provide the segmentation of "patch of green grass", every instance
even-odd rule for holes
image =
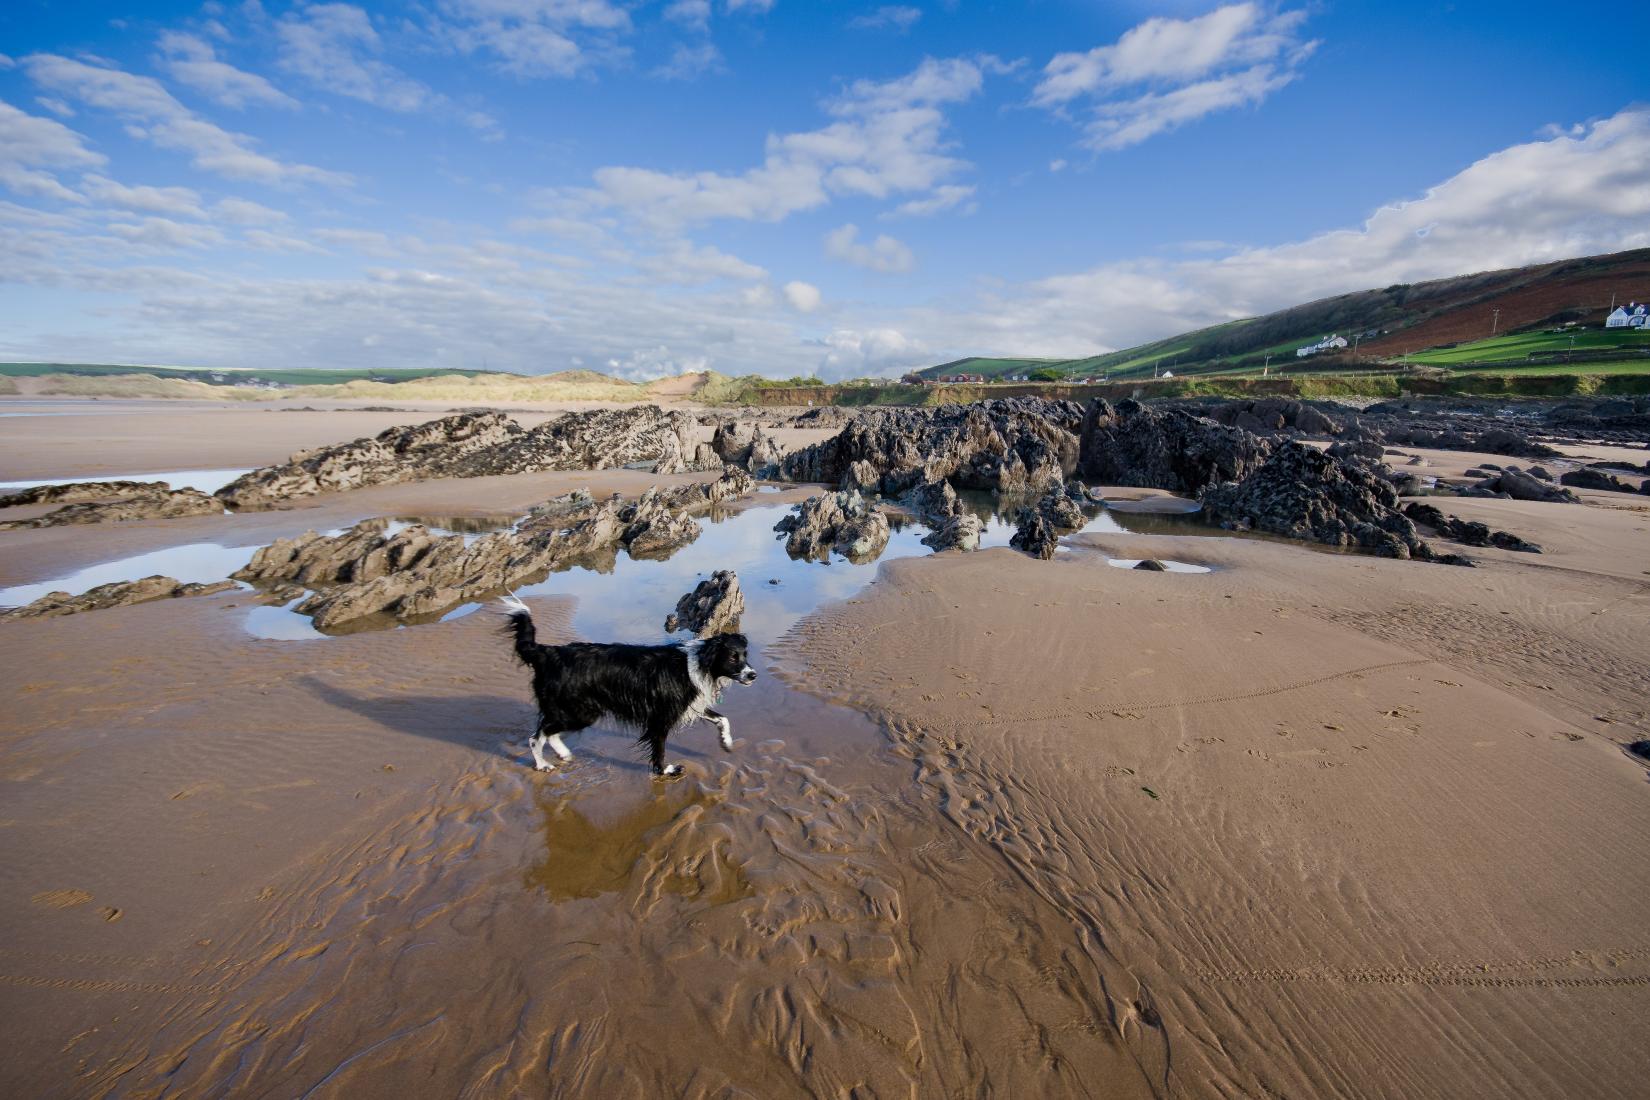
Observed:
[[[1456,364],[1523,360],[1532,355],[1551,355],[1632,349],[1650,349],[1650,336],[1640,330],[1626,329],[1578,329],[1560,332],[1529,332],[1504,335],[1445,348],[1426,349],[1404,357],[1402,361],[1428,365],[1447,366]]]

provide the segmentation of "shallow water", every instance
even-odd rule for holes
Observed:
[[[108,481],[136,481],[143,482],[164,481],[173,489],[191,488],[206,493],[213,493],[248,472],[250,468],[234,469],[206,469],[182,470],[148,473],[113,473],[57,479],[40,479],[0,482],[0,493],[14,492],[39,486],[51,486]]]
[[[1164,571],[1178,573],[1204,574],[1212,572],[1211,567],[1160,558],[1156,559],[1165,567]],[[1108,564],[1115,567],[1125,569],[1135,569],[1144,559],[1133,559],[1107,558]]]

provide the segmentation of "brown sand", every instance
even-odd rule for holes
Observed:
[[[0,1016],[10,1040],[0,1062],[3,1095],[498,1096],[1634,1096],[1650,1069],[1641,1023],[1649,1013],[1650,782],[1619,743],[1650,735],[1650,514],[1625,498],[1580,507],[1449,500],[1448,508],[1544,543],[1542,557],[1482,550],[1477,571],[1329,553],[1263,539],[1096,536],[1049,563],[1002,550],[891,562],[863,595],[810,617],[779,649],[778,672],[726,700],[738,745],[723,756],[707,727],[672,740],[689,778],[653,786],[622,733],[590,731],[567,772],[541,777],[520,763],[533,709],[488,617],[303,643],[256,641],[239,630],[245,592],[6,625],[0,632],[0,844]],[[574,486],[636,492],[652,477],[618,471],[396,486],[313,499],[294,511],[0,534],[0,584],[46,579],[78,564],[195,540],[253,542],[375,514],[473,514],[514,509]],[[217,411],[195,418],[175,467],[220,464]],[[1109,567],[1104,554],[1200,561],[1212,574],[1148,574]],[[56,431],[92,450],[97,417],[60,418]],[[541,634],[566,635],[567,603],[540,599]],[[111,472],[143,467],[108,443]],[[26,445],[0,433],[8,463]],[[256,414],[269,420],[356,414]]]

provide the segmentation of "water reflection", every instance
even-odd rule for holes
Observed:
[[[0,494],[41,486],[53,486],[108,481],[165,482],[173,489],[191,488],[208,494],[213,493],[242,475],[250,472],[250,468],[238,469],[210,469],[180,470],[151,473],[110,473],[58,479],[37,479],[20,481],[0,482]]]

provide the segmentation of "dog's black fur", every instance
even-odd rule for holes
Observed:
[[[530,744],[538,770],[552,769],[542,752],[547,741],[561,759],[571,758],[560,735],[581,730],[606,717],[638,730],[638,741],[648,747],[652,771],[657,778],[681,775],[680,764],[664,765],[664,746],[670,731],[701,718],[719,726],[722,748],[732,751],[729,721],[710,707],[729,683],[751,684],[758,674],[747,663],[748,642],[743,634],[723,634],[689,643],[654,646],[584,643],[554,646],[538,645],[531,615],[518,603],[503,630],[512,638],[518,658],[533,670],[533,686],[540,712],[538,726]]]

